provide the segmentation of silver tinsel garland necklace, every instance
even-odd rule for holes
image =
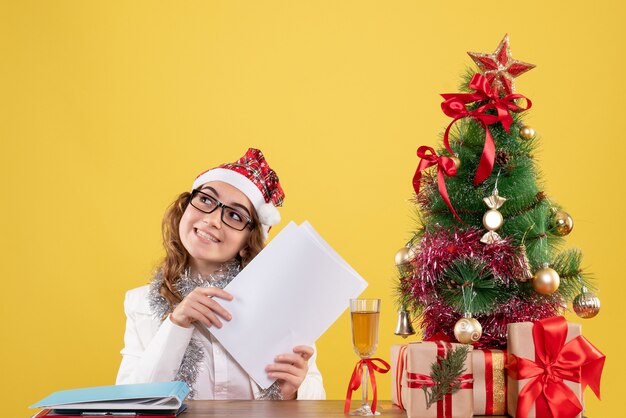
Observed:
[[[232,281],[241,270],[240,262],[233,261],[224,264],[214,273],[205,278],[200,274],[193,276],[188,267],[173,286],[183,299],[185,297],[198,287],[208,288],[213,287],[222,289]],[[201,324],[193,323],[201,335],[193,334],[185,352],[179,369],[174,379],[186,382],[191,391],[188,398],[193,399],[196,393],[192,386],[197,380],[199,369],[205,355],[202,345],[201,338],[209,338],[210,333],[208,329]],[[151,281],[148,294],[149,305],[154,317],[163,320],[176,306],[170,307],[168,302],[159,292],[164,280],[163,273],[159,270]],[[268,388],[260,391],[256,399],[263,400],[283,400],[277,381]]]

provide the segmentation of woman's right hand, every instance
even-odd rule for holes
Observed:
[[[208,327],[215,326],[221,329],[222,323],[219,317],[227,321],[232,318],[231,314],[217,302],[214,298],[219,298],[230,301],[234,297],[229,293],[219,288],[204,288],[198,287],[191,292],[181,301],[170,315],[170,320],[175,324],[182,327],[189,328],[194,321],[200,322]]]

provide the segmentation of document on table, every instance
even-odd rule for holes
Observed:
[[[185,382],[179,381],[171,382],[159,382],[135,384],[114,385],[82,388],[55,392],[30,407],[31,408],[44,408],[73,411],[78,415],[83,411],[99,411],[101,415],[116,415],[116,411],[128,411],[122,414],[135,416],[137,411],[159,411],[173,414],[180,409],[190,389]]]
[[[295,345],[311,345],[330,327],[349,305],[349,299],[357,297],[367,286],[367,282],[344,260],[334,250],[313,228],[308,222],[298,225],[291,222],[247,265],[225,289],[234,296],[234,301],[219,301],[232,315],[232,321],[225,321],[223,328],[210,327],[210,331],[252,378],[263,388],[269,387],[275,380],[268,377],[264,367],[274,362],[275,355],[291,352]]]

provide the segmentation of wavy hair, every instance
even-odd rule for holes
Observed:
[[[162,223],[162,234],[165,256],[159,268],[163,276],[163,281],[159,293],[168,301],[170,313],[174,306],[183,299],[174,286],[184,271],[189,265],[190,255],[184,247],[179,235],[179,225],[182,217],[189,203],[191,193],[184,192],[167,208]],[[263,249],[264,243],[262,227],[254,208],[252,208],[251,215],[254,225],[248,239],[247,244],[241,255],[237,254],[237,259],[243,268]]]

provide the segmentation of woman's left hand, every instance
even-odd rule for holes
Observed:
[[[277,380],[284,400],[290,400],[296,398],[297,391],[307,375],[308,369],[308,361],[314,353],[313,347],[301,345],[293,348],[293,354],[289,353],[278,355],[275,359],[275,363],[266,367],[269,378],[276,378]]]

